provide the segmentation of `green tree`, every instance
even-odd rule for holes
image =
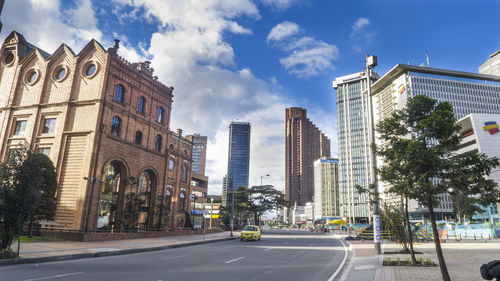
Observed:
[[[491,158],[484,154],[472,151],[451,157],[446,163],[450,172],[443,176],[440,183],[444,188],[448,188],[452,200],[455,213],[460,218],[465,217],[471,219],[474,213],[483,211],[480,206],[488,206],[497,202],[500,200],[500,191],[496,188],[497,184],[492,180],[485,177],[492,173],[493,169],[499,166],[499,159],[495,157]],[[481,194],[481,196],[476,195]]]
[[[250,210],[254,216],[255,225],[259,225],[261,218],[264,213],[273,209],[277,204],[280,199],[281,192],[277,190],[271,185],[261,185],[257,186],[254,186],[249,189],[249,204]]]
[[[448,102],[439,102],[426,96],[416,96],[408,101],[406,108],[395,112],[376,126],[383,145],[377,149],[384,161],[381,176],[384,181],[384,168],[390,183],[392,177],[400,177],[400,180],[392,179],[393,185],[389,191],[416,200],[428,208],[432,227],[436,251],[443,280],[449,281],[450,279],[439,240],[434,209],[439,203],[439,195],[448,192],[453,188],[471,195],[481,191],[489,191],[478,195],[482,203],[488,201],[498,200],[498,195],[489,183],[473,187],[458,185],[456,178],[460,173],[471,179],[480,180],[489,174],[494,163],[490,161],[481,161],[476,157],[469,157],[466,167],[460,167],[459,163],[464,164],[464,157],[456,154],[460,144],[459,127],[454,116],[452,105]],[[489,199],[482,197],[486,196],[494,196]]]
[[[145,202],[138,193],[128,193],[126,196],[126,201],[125,206],[123,212],[123,220],[122,225],[126,231],[127,230],[133,231],[137,230],[137,225],[141,210],[142,206]]]
[[[19,236],[22,232],[24,223],[31,217],[38,203],[40,184],[42,180],[42,172],[40,158],[31,153],[25,146],[19,149],[13,150],[6,163],[0,164],[0,206],[2,217],[2,224],[0,249],[6,249],[10,248],[14,237]]]
[[[52,162],[49,157],[40,153],[36,153],[31,156],[37,158],[40,163],[39,169],[40,167],[42,174],[40,183],[39,188],[39,197],[37,206],[34,211],[29,221],[29,237],[32,237],[32,232],[33,224],[38,222],[41,220],[51,220],[54,218],[56,209],[56,198],[55,196],[57,188],[57,175],[56,170]]]

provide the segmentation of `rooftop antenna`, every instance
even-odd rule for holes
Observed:
[[[428,51],[426,51],[426,56],[427,66],[430,67],[430,65]]]

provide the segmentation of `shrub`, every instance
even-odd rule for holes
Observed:
[[[9,249],[4,249],[0,250],[0,259],[10,259],[17,258],[17,252],[13,251],[12,249],[8,248]]]

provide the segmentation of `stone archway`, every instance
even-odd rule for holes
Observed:
[[[138,185],[138,193],[139,197],[143,200],[143,204],[142,204],[138,222],[141,228],[152,228],[154,223],[155,213],[156,197],[158,181],[158,177],[155,171],[149,168],[142,171],[139,176]]]

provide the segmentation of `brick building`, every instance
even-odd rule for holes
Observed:
[[[10,151],[23,142],[29,143],[31,149],[47,154],[56,165],[58,178],[56,221],[71,229],[94,231],[107,231],[117,228],[122,219],[127,193],[137,193],[144,201],[139,220],[139,228],[174,228],[188,223],[192,143],[182,136],[182,130],[176,133],[169,131],[173,89],[159,82],[148,62],[131,63],[118,56],[119,41],[106,50],[95,40],[90,41],[77,55],[64,43],[51,55],[27,42],[21,34],[13,31],[6,39],[0,51],[0,161],[5,161]],[[164,204],[168,208],[160,208]]]
[[[330,157],[330,140],[308,119],[306,110],[298,107],[286,108],[285,117],[285,162],[285,167],[286,171],[285,178],[285,195],[292,205],[305,206],[305,202],[313,202],[314,189],[313,162],[322,157]]]

